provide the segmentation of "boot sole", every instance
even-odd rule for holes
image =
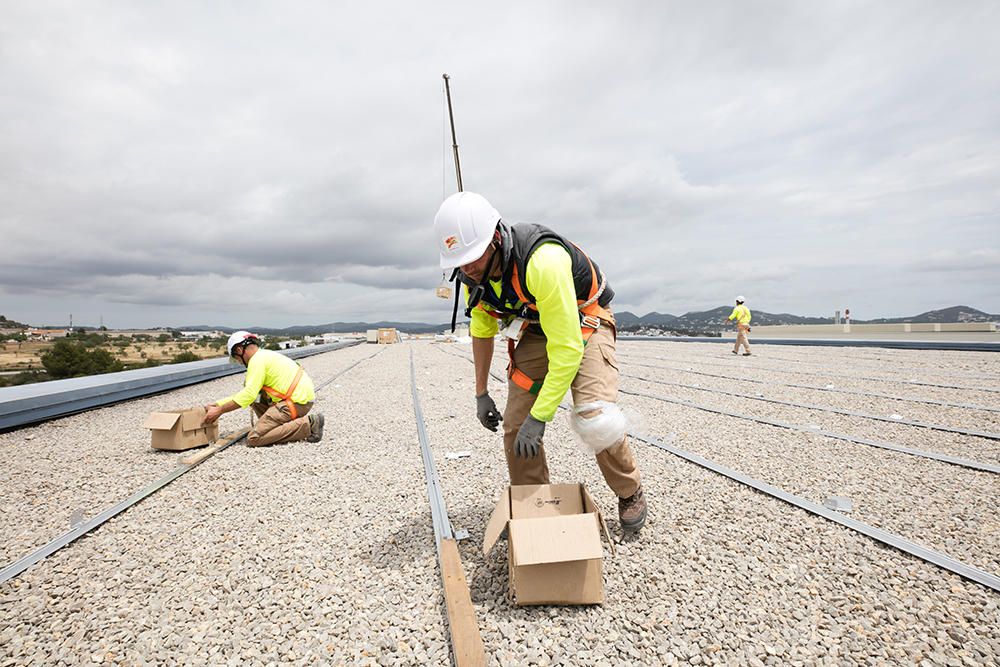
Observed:
[[[623,530],[629,532],[636,532],[644,526],[647,514],[647,510],[644,509],[641,515],[636,521],[629,523],[620,520],[620,523]]]
[[[321,441],[322,439],[325,419],[323,415],[316,415],[316,421],[318,428],[318,432],[315,436],[311,435],[307,438],[307,442],[316,443]]]

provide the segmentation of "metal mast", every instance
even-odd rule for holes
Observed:
[[[449,82],[450,78],[448,74],[444,72],[443,77],[445,84],[451,132],[453,143],[453,152],[458,190],[460,192],[464,191],[463,188],[459,156],[454,120],[453,116]]]

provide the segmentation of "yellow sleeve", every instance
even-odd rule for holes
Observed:
[[[299,369],[298,364],[293,360],[277,352],[268,350],[258,350],[250,360],[245,378],[244,387],[241,391],[229,398],[218,401],[219,406],[230,400],[245,408],[254,402],[265,384],[286,393]],[[315,400],[314,384],[308,374],[303,371],[302,375],[292,395],[293,402],[301,404],[307,403]],[[271,402],[276,402],[272,395]]]
[[[530,414],[541,422],[551,421],[578,371],[584,350],[570,255],[561,245],[547,242],[534,251],[527,264],[525,279],[528,290],[535,297],[542,329],[546,336],[546,351],[548,359],[548,370]]]
[[[222,405],[231,400],[241,407],[246,407],[255,401],[260,391],[265,379],[265,365],[263,355],[258,351],[249,361],[245,378],[243,389],[232,396],[228,398],[217,401],[217,405]]]
[[[496,336],[499,330],[499,326],[497,320],[478,307],[472,310],[470,316],[470,336],[477,338],[492,338]],[[468,288],[463,285],[465,291],[466,303],[468,303],[469,297]]]
[[[738,311],[738,307],[734,307],[734,308],[729,317],[728,316],[728,320],[732,320],[738,317],[739,313]]]

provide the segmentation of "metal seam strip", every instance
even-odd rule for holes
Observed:
[[[945,454],[862,438],[819,429],[815,429],[764,418],[760,418],[712,407],[700,405],[692,402],[623,389],[618,389],[622,393],[680,405],[704,411],[728,416],[795,431],[819,435],[836,439],[898,452],[982,471],[1000,474],[1000,466],[961,458]]]
[[[1000,591],[1000,577],[989,573],[901,537],[852,518],[760,481],[697,455],[669,445],[653,437],[640,435],[629,432],[631,437],[661,449],[776,498],[863,534],[871,538],[997,591]]]
[[[899,419],[827,406],[800,403],[744,394],[718,389],[648,378],[629,374],[621,373],[622,376],[647,382],[685,388],[752,400],[817,411],[827,412],[891,423],[898,424],[996,440],[1000,440],[1000,434],[988,432],[904,419]]]
[[[346,373],[364,361],[368,361],[384,351],[384,348],[378,351],[373,354],[358,360],[343,369],[313,389],[317,392],[326,387],[342,375]]]
[[[153,482],[129,497],[48,543],[34,552],[10,565],[0,571],[0,584],[20,574],[32,566],[119,514],[160,489],[203,462],[207,458],[192,464],[182,464],[163,477]],[[220,451],[246,437],[245,434],[217,450]]]
[[[753,344],[803,346],[876,348],[918,350],[993,352],[1000,351],[1000,343],[990,342],[950,342],[883,340],[868,340],[862,339],[848,340],[826,339],[766,339],[756,338]],[[631,341],[680,342],[689,343],[722,343],[733,344],[735,339],[716,337],[623,336],[622,340]]]
[[[891,359],[884,360],[880,357],[873,358],[867,357],[848,357],[849,361],[862,363],[875,362],[883,366],[887,362],[891,362],[895,371],[913,378],[915,374],[927,372],[928,368],[921,368],[901,366]],[[964,373],[951,373],[934,370],[932,374],[936,377],[944,377],[963,380],[985,380],[989,382],[995,381],[996,377],[992,376]],[[805,365],[814,370],[817,364],[808,360],[776,356],[769,354],[763,358],[769,361],[774,361]],[[685,359],[706,360],[719,358],[716,356],[697,355],[693,357],[685,357]],[[749,363],[746,367],[766,370],[768,367]],[[683,361],[675,358],[661,357],[662,360]]]
[[[482,639],[474,609],[472,609],[471,595],[462,573],[462,581],[465,585],[461,594],[461,600],[456,599],[454,589],[450,595],[447,578],[448,560],[461,571],[461,565],[457,549],[456,539],[449,520],[427,434],[416,381],[414,356],[412,346],[410,352],[411,384],[415,417],[424,465],[435,536],[435,545],[444,588],[444,595],[452,647],[453,658],[456,665],[485,665],[485,658],[482,652]],[[477,648],[471,656],[461,656],[456,637],[468,637],[462,634],[453,623],[453,614],[464,614],[467,621],[475,626],[475,636],[471,644]]]
[[[701,405],[691,402],[646,394],[623,389],[618,390],[623,393],[677,404],[692,408],[729,416],[796,431],[826,436],[831,438],[875,447],[986,472],[1000,474],[1000,466],[971,460],[936,452],[907,447],[900,445],[847,435],[821,429],[814,429],[778,421],[759,418]],[[886,420],[895,423],[900,423],[896,420]],[[493,374],[497,379],[501,378]],[[635,377],[623,374],[627,377]]]
[[[960,403],[912,397],[905,397],[877,392],[866,392],[851,390],[790,383],[770,382],[763,380],[751,378],[736,377],[671,366],[656,365],[633,362],[628,361],[629,365],[656,369],[671,370],[721,379],[736,380],[743,382],[798,388],[837,393],[884,398],[893,400],[922,403],[992,412],[1000,412],[1000,408],[996,408],[966,403]],[[630,355],[621,355],[625,357]]]
[[[628,435],[633,438],[657,447],[717,473],[822,517],[851,529],[877,541],[900,550],[904,552],[995,590],[1000,591],[1000,577],[961,562],[950,557],[912,542],[900,536],[848,517],[778,488],[760,481],[689,452],[669,445],[653,437],[640,435],[630,431]],[[462,355],[451,355],[460,357],[472,362],[469,358]],[[498,379],[503,379],[494,374],[491,370],[491,375]]]
[[[956,389],[967,391],[976,391],[996,393],[1000,393],[1000,389],[989,387],[971,387],[962,385],[942,384],[912,380],[865,376],[851,376],[851,379],[893,383],[939,388]],[[826,373],[814,371],[798,371],[779,369],[761,369],[771,372],[806,375],[812,375],[823,377],[842,378],[843,376],[830,373]],[[640,355],[635,355],[641,358],[649,359]],[[720,364],[708,364],[711,365],[722,365]],[[632,355],[621,355],[627,357]]]
[[[122,501],[53,540],[30,554],[0,570],[0,584],[10,580],[47,557],[149,496],[211,457],[207,457],[194,463],[179,465],[166,475],[148,485]],[[337,373],[323,385],[328,384],[360,363],[376,355],[372,355],[350,365]],[[216,450],[213,455],[246,437],[244,434]]]
[[[424,465],[428,497],[431,507],[432,521],[435,534],[435,543],[440,558],[440,543],[442,539],[454,539],[454,533],[447,512],[441,489],[440,482],[433,459],[418,393],[416,379],[413,352],[411,347],[410,352],[411,389],[418,436]]]

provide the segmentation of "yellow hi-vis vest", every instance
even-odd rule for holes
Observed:
[[[739,324],[749,324],[751,320],[751,311],[744,305],[740,304],[735,307],[728,319],[731,320],[736,319]]]
[[[300,368],[296,362],[286,356],[271,350],[259,349],[251,358],[248,365],[243,389],[235,395],[217,402],[220,406],[231,400],[241,407],[246,407],[255,401],[263,386],[267,386],[284,393],[290,388]],[[304,404],[315,400],[314,386],[310,377],[303,373],[291,396],[293,403]],[[282,399],[271,396],[272,403]]]

